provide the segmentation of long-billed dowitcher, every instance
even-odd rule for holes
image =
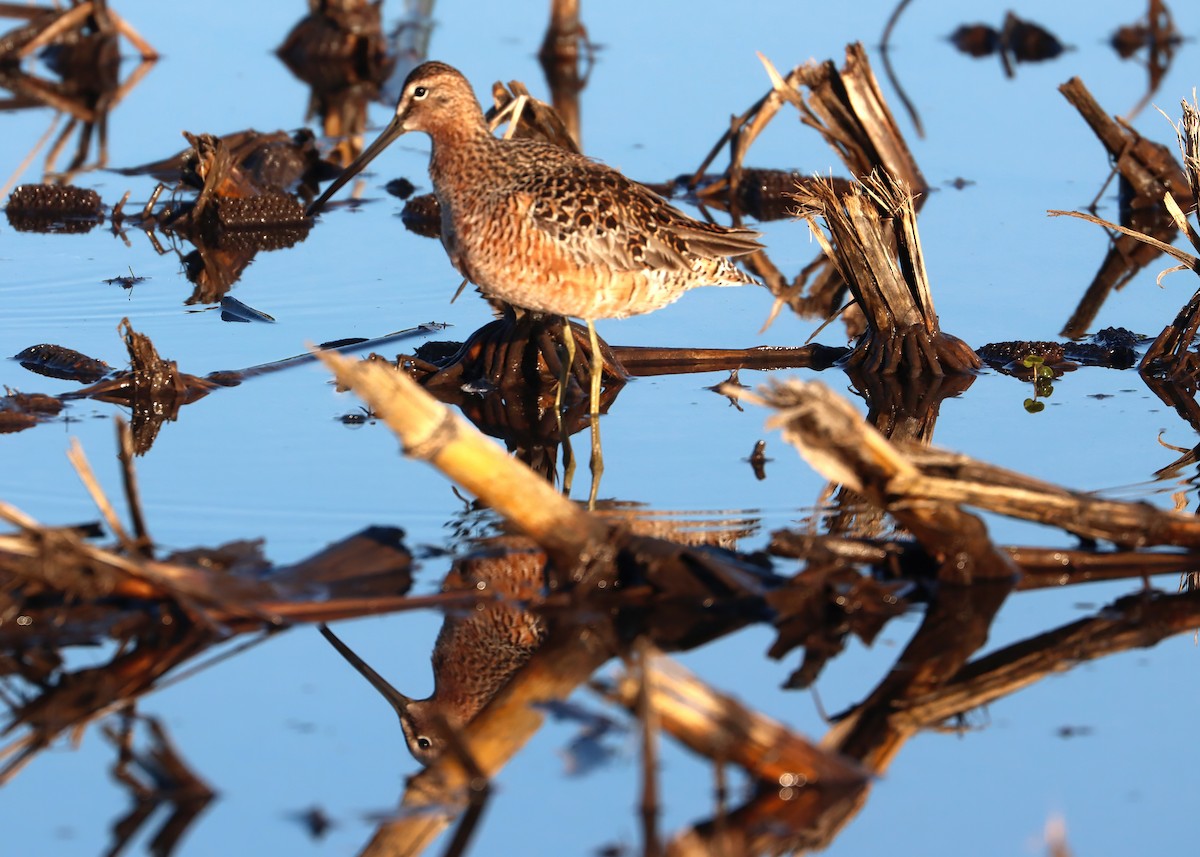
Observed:
[[[491,134],[473,90],[463,74],[443,62],[425,62],[408,74],[391,123],[309,208],[310,215],[400,135],[412,131],[424,131],[432,140],[429,172],[441,213],[441,240],[455,268],[488,295],[523,309],[585,320],[592,348],[591,411],[595,428],[602,374],[594,320],[643,314],[670,304],[692,287],[735,285],[755,282],[729,260],[760,249],[757,232],[744,228],[726,228],[697,221],[614,169],[551,144],[520,138],[501,139]],[[572,357],[574,336],[567,330],[568,362]],[[593,460],[597,457],[598,434],[593,430]]]

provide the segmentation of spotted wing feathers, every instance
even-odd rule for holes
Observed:
[[[521,195],[535,224],[552,237],[561,249],[574,257],[581,266],[601,264],[615,271],[651,270],[692,271],[699,260],[714,260],[751,253],[762,248],[756,239],[760,233],[744,228],[727,228],[695,221],[655,194],[612,169],[578,158],[530,176],[527,193]]]

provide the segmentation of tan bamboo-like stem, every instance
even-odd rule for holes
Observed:
[[[357,393],[400,439],[406,455],[426,461],[508,519],[544,548],[564,574],[589,562],[605,540],[608,528],[557,492],[551,485],[519,462],[407,377],[382,363],[353,360],[322,352],[320,358],[334,373],[340,383]]]

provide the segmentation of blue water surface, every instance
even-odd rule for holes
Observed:
[[[962,22],[1000,25],[1008,4],[913,3],[892,34],[891,62],[924,127],[920,137],[887,80],[880,82],[932,190],[920,214],[921,235],[941,326],[970,343],[1057,338],[1108,246],[1100,228],[1044,214],[1087,205],[1108,176],[1106,155],[1056,87],[1078,74],[1106,110],[1123,115],[1143,96],[1147,73],[1106,45],[1113,30],[1142,14],[1145,4],[1113,0],[1034,5],[1013,10],[1055,32],[1071,49],[1053,62],[1021,65],[1006,79],[998,60],[960,56],[945,38]],[[1196,756],[1188,742],[1199,696],[1196,642],[1185,636],[1074,669],[996,703],[964,734],[923,734],[908,744],[829,854],[1044,854],[1046,821],[1061,815],[1076,854],[1193,853]],[[404,137],[373,164],[361,187],[374,204],[329,210],[301,245],[257,255],[231,294],[276,319],[276,324],[224,324],[212,306],[190,306],[179,247],[161,254],[142,232],[34,236],[0,225],[0,356],[46,341],[122,365],[126,358],[116,325],[125,317],[183,370],[197,375],[276,361],[327,339],[377,336],[432,320],[453,326],[434,338],[463,337],[492,316],[470,291],[451,304],[459,280],[438,243],[406,232],[384,182],[402,175],[427,192],[427,140]],[[220,794],[180,847],[179,854],[355,854],[415,770],[391,712],[311,628],[298,628],[147,697],[140,709],[163,720],[184,757]],[[288,564],[373,523],[405,528],[410,546],[448,546],[463,503],[429,466],[404,460],[382,424],[350,429],[336,419],[359,405],[312,364],[215,392],[166,425],[138,468],[150,532],[165,549],[260,537],[270,561]],[[757,51],[784,70],[811,58],[841,61],[846,43],[862,40],[882,78],[877,47],[891,4],[665,2],[582,4],[589,35],[600,49],[581,102],[585,152],[643,181],[664,181],[693,170],[729,122],[769,88]],[[714,518],[727,509],[759,521],[741,548],[762,548],[770,531],[802,521],[826,483],[763,425],[766,413],[709,391],[726,373],[635,379],[602,420],[607,466],[601,496]],[[114,5],[163,56],[108,118],[108,164],[126,167],[161,158],[185,145],[180,132],[294,129],[305,125],[308,92],[272,54],[306,4],[122,2]],[[1153,480],[1178,455],[1157,440],[1191,448],[1194,432],[1128,372],[1085,368],[1060,380],[1045,412],[1032,417],[1021,407],[1030,385],[985,371],[964,396],[943,402],[934,443],[1058,483],[1170,507],[1176,490],[1194,507],[1194,489]],[[570,724],[549,723],[499,776],[476,853],[588,854],[609,843],[640,850],[637,740],[618,739],[615,761],[581,778],[564,777],[561,752],[574,734]],[[38,757],[0,795],[4,854],[100,854],[129,798],[107,775],[113,752],[91,728],[77,748],[64,742]],[[0,499],[51,525],[95,519],[96,513],[64,455],[76,437],[111,495],[120,495],[110,406],[78,401],[63,420],[0,439]],[[765,289],[700,289],[657,314],[598,325],[612,344],[731,347],[802,344],[820,322],[785,314],[760,333],[773,304]],[[547,3],[442,3],[435,6],[430,55],[459,66],[485,97],[492,81],[517,79],[546,96],[536,52],[547,20]],[[797,663],[766,660],[772,632],[755,627],[680,658],[707,681],[816,739],[827,729],[810,694],[777,689]],[[442,617],[421,613],[360,620],[340,626],[375,667],[415,697],[432,690],[428,657]],[[1130,587],[1112,584],[1017,596],[999,614],[989,650],[1094,613]],[[868,694],[905,644],[917,617],[892,622],[871,649],[854,643],[817,683],[824,709],[836,711]],[[1154,282],[1165,261],[1144,271],[1106,303],[1095,322],[1154,335],[1196,288],[1186,273]],[[663,745],[661,829],[672,832],[713,812],[711,770],[668,741]],[[830,148],[785,109],[750,152],[751,165],[825,174],[845,172]],[[0,112],[0,172],[13,183],[41,181],[46,144],[23,172],[17,168],[57,119],[50,107]],[[1195,86],[1197,9],[1175,3],[1176,24],[1187,38],[1153,100],[1172,119]],[[803,223],[784,219],[761,225],[772,261],[791,276],[820,252]],[[144,204],[154,181],[97,170],[76,178],[112,204],[131,189],[131,205]],[[1052,530],[988,518],[997,542],[1069,543]],[[12,361],[0,361],[0,385],[58,394],[73,385],[32,375]],[[1170,122],[1149,106],[1130,120],[1142,135],[1175,146]],[[324,840],[312,841],[292,815],[318,805],[338,823]],[[448,562],[429,558],[418,569],[418,590],[436,590]],[[768,479],[759,482],[745,461],[757,439],[768,440]],[[131,272],[146,279],[129,290],[102,281]],[[373,132],[388,121],[391,105],[372,107]],[[839,346],[846,337],[836,323],[817,338]],[[821,380],[846,393],[846,376],[832,370]],[[740,380],[756,386],[772,374],[746,370]],[[1057,735],[1062,726],[1088,727],[1069,741]],[[1099,213],[1116,218],[1112,187]],[[398,21],[404,9],[387,2],[385,20]]]

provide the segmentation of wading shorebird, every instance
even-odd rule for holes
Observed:
[[[455,268],[488,295],[525,310],[584,320],[592,349],[590,402],[593,433],[593,495],[600,466],[598,425],[601,361],[594,321],[648,313],[674,302],[685,292],[698,286],[730,286],[756,282],[729,260],[761,249],[756,231],[740,227],[726,228],[695,220],[617,170],[551,144],[521,138],[501,139],[491,133],[469,81],[451,65],[428,61],[415,68],[406,79],[393,119],[381,134],[308,209],[314,215],[326,201],[399,136],[411,131],[425,132],[432,140],[429,173],[440,208],[442,242]],[[574,336],[564,321],[568,369],[574,355]],[[565,369],[560,382],[560,396],[567,377]]]

